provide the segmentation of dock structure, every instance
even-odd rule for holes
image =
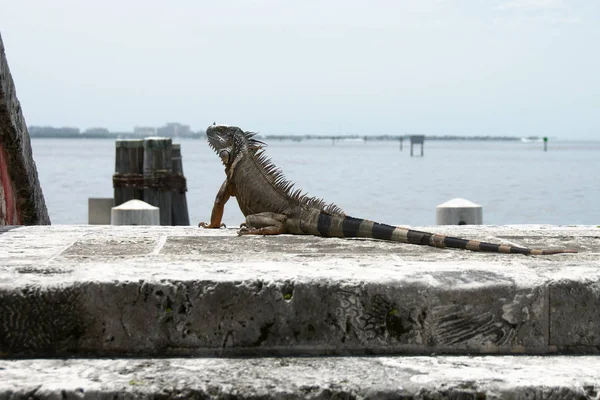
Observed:
[[[410,138],[410,155],[412,158],[413,154],[413,146],[416,145],[420,145],[421,147],[421,157],[425,156],[424,155],[424,145],[425,135],[411,135]]]
[[[499,242],[508,237],[513,244],[531,247],[571,247],[581,253],[539,257],[471,252],[379,241],[283,235],[275,237],[238,237],[233,229],[205,230],[191,227],[111,226],[0,227],[0,359],[0,398],[74,398],[82,393],[89,399],[180,396],[204,398],[382,398],[532,398],[593,398],[600,387],[600,318],[600,240],[596,226],[555,227],[551,226],[466,226],[415,227],[447,235]]]
[[[7,61],[3,42],[0,34],[0,225],[21,225],[50,224],[50,221],[32,153],[29,134]]]

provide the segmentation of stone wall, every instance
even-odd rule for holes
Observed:
[[[38,177],[35,163],[33,159],[29,135],[19,102],[17,98],[15,86],[9,70],[2,38],[0,34],[0,225],[23,225],[50,224],[50,221]]]

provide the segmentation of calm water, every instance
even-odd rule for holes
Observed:
[[[435,225],[435,206],[453,198],[462,197],[482,205],[484,224],[511,224],[534,223],[563,224],[600,224],[600,142],[550,142],[548,152],[542,152],[542,143],[500,142],[425,142],[425,157],[410,157],[406,144],[403,153],[396,142],[339,142],[334,146],[328,141],[279,142],[271,141],[267,150],[270,157],[298,187],[329,202],[334,202],[350,215],[392,224],[421,225]],[[31,139],[42,187],[53,224],[87,224],[87,197],[113,197],[112,176],[114,172],[114,140]],[[187,197],[191,224],[201,221],[208,221],[215,195],[225,176],[220,161],[203,140],[175,140],[182,145],[184,171],[188,184]],[[232,198],[226,207],[224,223],[237,226],[244,218]]]

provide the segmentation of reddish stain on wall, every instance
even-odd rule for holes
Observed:
[[[22,224],[19,213],[16,206],[17,203],[11,178],[10,177],[8,167],[8,155],[0,143],[0,184],[2,187],[2,191],[0,191],[0,225],[18,225]]]

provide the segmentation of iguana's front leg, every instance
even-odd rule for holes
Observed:
[[[262,213],[254,214],[246,216],[246,222],[241,225],[238,235],[248,235],[252,234],[257,235],[274,235],[286,233],[285,230],[285,222],[287,217],[284,215],[275,213],[266,212]]]
[[[203,222],[199,222],[199,227],[215,229],[221,227],[225,227],[225,223],[221,223],[224,211],[224,207],[230,197],[234,195],[232,186],[227,179],[226,179],[221,186],[216,196],[211,214],[210,225]]]

